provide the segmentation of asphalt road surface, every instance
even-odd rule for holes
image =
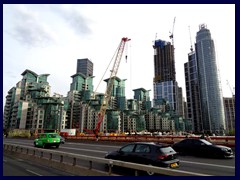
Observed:
[[[184,171],[198,173],[211,175],[216,176],[235,176],[235,158],[231,159],[220,159],[202,158],[191,156],[179,156],[180,162],[180,167],[177,169]],[[59,147],[58,149],[54,148],[50,148],[53,150],[73,153],[87,155],[89,156],[102,157],[109,151],[115,150],[119,148],[126,143],[103,142],[99,141],[97,142],[93,141],[89,142],[88,140],[84,142],[67,142]],[[4,140],[4,142],[12,143],[22,145],[33,147],[33,140],[23,139],[13,139],[9,138]],[[119,168],[113,173],[118,173],[122,175],[134,175],[134,173],[128,170]],[[103,171],[107,171],[105,166],[102,164],[93,164],[96,168]],[[81,165],[87,166],[87,162],[77,162]],[[5,169],[11,168],[5,163],[4,163]]]
[[[72,174],[66,173],[63,171],[58,170],[53,168],[50,168],[45,166],[39,165],[33,162],[24,160],[19,158],[16,158],[9,156],[4,155],[3,158],[3,176],[72,176]]]

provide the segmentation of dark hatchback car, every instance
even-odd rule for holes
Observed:
[[[172,145],[173,149],[180,154],[185,155],[191,155],[203,157],[218,158],[232,158],[234,157],[233,152],[231,148],[225,146],[215,145],[210,142],[205,140],[206,139],[199,139],[189,138],[181,141],[177,142]]]
[[[136,142],[125,145],[119,149],[120,150],[110,152],[106,154],[105,158],[123,161],[150,165],[162,167],[166,167],[175,168],[179,167],[179,161],[176,156],[177,153],[173,150],[171,146],[164,144],[155,143],[147,142]],[[147,172],[150,176],[154,174],[151,172]]]

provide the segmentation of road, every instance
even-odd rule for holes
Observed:
[[[24,160],[22,159],[16,158],[9,156],[4,155],[3,158],[3,176],[73,176],[72,174],[66,173],[62,171],[56,170],[58,169],[50,168],[45,166],[39,165],[33,162]]]
[[[190,156],[179,156],[180,162],[180,167],[177,169],[181,170],[191,172],[211,175],[216,176],[235,176],[235,158],[231,159],[219,159],[201,158]],[[99,142],[92,141],[90,142],[86,141],[84,142],[78,142],[80,143],[72,142],[66,142],[65,144],[61,145],[59,149],[51,148],[52,149],[58,151],[68,152],[73,153],[87,155],[89,156],[102,157],[109,151],[115,150],[121,147],[125,143]],[[9,139],[4,139],[4,142],[12,143],[22,145],[33,147],[33,140],[23,139],[13,139],[7,138]],[[133,172],[128,173],[125,169],[118,169],[116,173],[123,175],[133,175]],[[96,164],[97,169],[101,170],[106,171],[106,168],[101,164]],[[87,165],[87,163],[82,162],[78,162],[78,164]]]

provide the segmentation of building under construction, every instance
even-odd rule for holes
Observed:
[[[155,76],[153,80],[154,92],[154,106],[157,106],[156,107],[160,105],[159,103],[162,99],[166,99],[170,104],[174,110],[177,110],[177,98],[178,86],[176,80],[175,64],[174,55],[174,46],[169,42],[168,42],[161,40],[156,40],[153,45],[154,51],[154,68]]]
[[[174,49],[173,45],[169,42],[164,41],[159,39],[155,41],[153,46],[154,50],[154,76],[155,74],[154,81],[156,83],[168,81],[175,81],[176,79],[175,65],[174,54]]]

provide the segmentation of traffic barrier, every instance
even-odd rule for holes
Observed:
[[[176,142],[180,141],[186,138],[185,136],[143,136],[139,135],[121,136],[106,136],[102,135],[97,139],[100,141],[106,141],[125,142],[132,142],[141,141],[156,142],[163,143],[172,144]],[[230,147],[235,147],[235,136],[211,136],[211,141],[213,144],[220,145],[224,145]],[[66,139],[71,140],[96,140],[96,137],[92,136],[85,135],[80,137],[78,136],[66,137]],[[190,138],[201,138],[198,136],[193,136]]]

